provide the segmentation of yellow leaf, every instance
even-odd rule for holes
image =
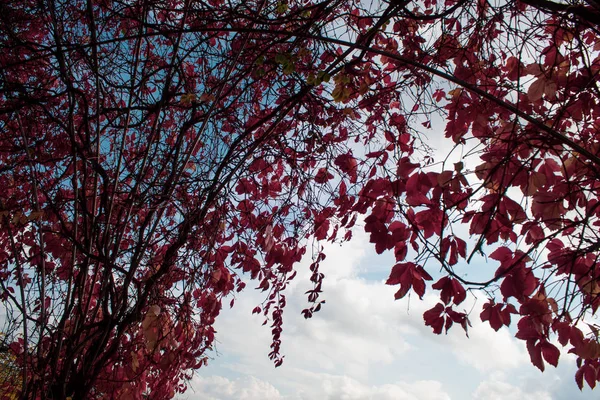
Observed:
[[[451,90],[447,93],[450,95],[455,98],[461,95],[462,91],[462,88],[458,88]]]
[[[593,296],[597,296],[600,295],[600,286],[596,280],[589,280],[588,282],[583,285],[582,286],[582,291],[587,294],[589,294]]]
[[[160,306],[156,305],[152,305],[149,310],[148,313],[149,314],[153,314],[151,315],[158,316],[161,312],[161,310]]]
[[[353,109],[350,107],[345,107],[342,111],[344,115],[346,115],[352,117],[354,116],[354,109]]]
[[[135,352],[131,352],[132,358],[132,368],[135,373],[139,367],[139,361],[136,353]]]
[[[185,105],[191,105],[196,99],[196,95],[192,93],[188,93],[183,95],[182,95],[180,99],[180,104]]]
[[[350,96],[350,90],[342,84],[338,83],[331,94],[334,101],[337,102],[343,102],[347,100]]]

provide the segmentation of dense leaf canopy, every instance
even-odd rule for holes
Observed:
[[[497,330],[513,321],[517,337],[525,341],[534,366],[557,365],[560,344],[578,357],[577,385],[594,387],[600,379],[598,328],[591,319],[600,305],[600,201],[600,5],[594,0],[386,0],[369,2],[350,0],[8,0],[0,3],[0,296],[7,313],[2,350],[18,370],[21,395],[28,398],[169,398],[184,390],[193,371],[207,363],[207,353],[214,341],[213,321],[234,292],[243,290],[248,275],[265,294],[265,302],[253,310],[269,319],[274,340],[269,357],[279,366],[283,360],[280,350],[286,284],[295,276],[295,264],[305,256],[313,259],[307,318],[321,308],[322,275],[323,242],[351,240],[352,229],[366,229],[377,252],[392,252],[397,260],[386,283],[399,286],[396,298],[433,291],[441,301],[424,315],[424,322],[438,334],[456,324],[467,330],[470,318],[481,318]],[[483,290],[489,299],[480,315],[469,315],[459,307],[471,290]],[[467,262],[480,262],[484,254],[496,272],[481,281],[466,280]],[[424,136],[453,143],[445,159],[436,159]]]

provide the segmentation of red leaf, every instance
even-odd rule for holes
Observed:
[[[547,362],[557,368],[558,360],[559,360],[560,352],[558,348],[552,344],[546,341],[541,343],[541,349],[543,357]]]
[[[450,299],[452,296],[451,290],[448,288],[451,286],[449,277],[442,277],[442,278],[432,285],[432,288],[436,290],[441,290],[440,297],[441,300],[447,305],[450,301]]]
[[[584,377],[587,383],[591,389],[594,389],[596,385],[597,379],[597,372],[596,368],[592,365],[588,364],[584,366],[585,370],[584,371]]]
[[[454,311],[451,307],[446,307],[445,311],[447,315],[447,319],[451,320],[455,323],[460,324],[465,331],[468,338],[468,326],[472,326],[471,325],[466,314],[464,313]],[[452,324],[448,324],[446,320],[446,332]]]
[[[584,378],[585,366],[578,369],[575,375],[575,380],[580,390],[582,390],[584,385],[583,384]]]
[[[408,249],[405,242],[397,242],[395,246],[394,254],[395,254],[396,261],[401,261],[405,259],[407,254]]]
[[[344,154],[337,157],[334,162],[340,169],[341,171],[345,173],[349,176],[352,183],[355,183],[357,179],[357,161],[349,152],[348,154]]]
[[[466,297],[466,292],[460,283],[456,280],[452,278],[447,277],[443,277],[431,287],[437,290],[441,290],[440,298],[446,305],[449,304],[452,298],[454,299],[454,303],[457,305],[464,301]]]
[[[455,241],[457,245],[457,249],[460,256],[464,258],[466,258],[466,242],[463,240],[459,238],[455,237]]]
[[[442,100],[446,97],[446,93],[442,89],[438,89],[433,93],[433,97],[436,102],[440,102]]]
[[[344,197],[346,195],[347,191],[347,187],[344,181],[342,180],[339,187],[339,195],[340,197]]]
[[[410,262],[408,263],[399,263],[394,266],[386,283],[386,284],[391,285],[401,284],[400,290],[396,293],[395,298],[398,299],[404,297],[412,287],[421,299],[425,291],[425,285],[424,280],[431,280],[431,277],[422,267]]]
[[[396,139],[392,133],[392,132],[389,131],[387,129],[384,133],[385,137],[388,141],[392,143],[396,143],[397,140]]]
[[[435,334],[441,334],[444,326],[444,318],[441,316],[445,309],[443,303],[439,303],[431,309],[424,312],[423,317],[426,325],[432,327]]]
[[[237,207],[237,209],[243,213],[250,213],[254,210],[254,206],[252,202],[248,200],[244,200],[240,201]]]
[[[412,287],[415,293],[422,299],[423,296],[425,292],[425,284],[423,280],[414,278],[412,283]]]
[[[536,340],[544,337],[541,333],[540,327],[536,324],[532,318],[527,316],[522,318],[518,323],[517,328],[518,326],[518,331],[515,336],[520,339],[529,341],[530,340]]]
[[[517,310],[515,308],[512,304],[507,304],[505,308],[501,311],[502,322],[507,326],[509,326],[511,322],[511,314],[518,314]]]
[[[535,81],[531,84],[528,90],[528,97],[531,102],[535,103],[541,100],[545,90],[546,81],[544,77],[540,77]]]
[[[463,302],[466,298],[466,292],[462,285],[456,279],[452,279],[451,282],[453,290],[454,296],[454,301],[453,299],[454,304],[458,305]]]
[[[422,279],[430,281],[433,279],[425,270],[422,266],[416,266],[413,273],[415,279]]]
[[[517,312],[513,305],[509,304],[502,310],[504,306],[502,303],[496,304],[491,299],[489,303],[484,304],[482,313],[480,315],[481,321],[489,321],[491,327],[497,332],[503,325],[509,326],[511,319],[510,314],[513,313],[517,313]]]
[[[520,60],[513,56],[511,56],[506,60],[506,64],[502,69],[507,73],[507,77],[509,80],[516,81],[524,74],[525,69]]]
[[[453,319],[449,318],[446,318],[445,323],[444,329],[447,335],[449,329],[452,327],[453,323]]]
[[[454,172],[449,170],[445,170],[440,173],[437,177],[437,182],[440,186],[445,187],[449,185],[452,180]]]
[[[565,208],[563,204],[563,200],[552,194],[543,194],[539,193],[533,196],[533,200],[531,208],[534,216],[541,219],[550,229],[558,229],[561,225],[561,219],[565,212]]]
[[[413,263],[399,263],[395,265],[394,265],[390,274],[386,282],[387,285],[395,285],[401,283],[402,279],[402,275],[407,271],[408,266]]]
[[[412,282],[413,290],[420,296],[421,300],[425,292],[425,280],[432,280],[432,278],[421,266],[417,266],[412,272],[413,276],[413,280]]]
[[[535,340],[527,340],[527,347],[530,357],[532,364],[538,368],[543,372],[545,368],[544,362],[542,358],[541,348],[540,344],[535,345]]]
[[[507,260],[513,259],[512,258],[513,251],[508,248],[503,246],[498,248],[493,252],[489,255],[489,257],[502,263]]]
[[[410,159],[409,157],[402,157],[398,162],[396,174],[400,179],[404,179],[408,178],[413,171],[418,167],[419,167],[419,164],[413,164]]]
[[[581,330],[575,326],[571,326],[570,329],[570,344],[577,348],[580,347],[584,345],[584,336]]]
[[[318,240],[323,240],[326,238],[329,228],[330,223],[328,219],[325,219],[319,222],[315,222],[315,238]]]
[[[331,173],[328,172],[326,168],[320,168],[315,176],[314,181],[320,184],[326,183],[326,182],[334,177]]]
[[[567,322],[555,322],[553,325],[553,330],[558,333],[558,339],[559,343],[563,346],[567,345],[569,341],[570,331],[571,327],[570,326]]]
[[[501,315],[499,311],[498,312],[499,305],[497,305],[491,308],[491,309],[489,321],[492,328],[497,331],[503,326],[503,320]]]
[[[412,271],[416,265],[412,263],[399,263],[394,266],[386,283],[388,285],[393,285],[400,284],[400,288],[395,295],[395,299],[399,299],[404,297],[408,292],[412,286],[413,279]]]
[[[409,291],[411,287],[406,285],[401,285],[400,289],[396,292],[394,296],[396,300],[400,299],[406,296],[406,295]]]
[[[425,205],[430,204],[430,199],[426,195],[430,188],[429,185],[424,185],[423,182],[424,182],[423,175],[419,173],[415,173],[410,177],[406,183],[406,201],[408,205],[414,206]]]

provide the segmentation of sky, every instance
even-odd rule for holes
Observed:
[[[422,313],[437,303],[434,293],[426,294],[422,301],[414,295],[395,301],[393,295],[396,289],[384,284],[394,261],[391,255],[376,255],[366,235],[357,230],[352,242],[341,245],[330,244],[326,247],[327,257],[321,268],[325,275],[323,299],[327,301],[322,310],[309,320],[303,318],[300,311],[307,306],[305,293],[310,287],[308,266],[311,260],[300,262],[298,275],[287,292],[282,350],[286,360],[276,369],[268,358],[271,340],[268,326],[261,326],[265,317],[251,314],[251,310],[263,300],[265,294],[249,288],[238,295],[233,309],[225,308],[217,320],[217,346],[209,365],[200,369],[190,383],[190,390],[177,398],[184,400],[323,399],[474,400],[589,400],[600,396],[587,388],[581,393],[574,382],[575,358],[563,351],[557,369],[549,365],[543,374],[530,363],[524,343],[514,337],[514,332],[505,327],[498,332],[480,321],[479,314],[486,297],[480,294],[470,296],[464,309],[470,312],[472,324],[468,339],[460,327],[455,327],[446,335],[435,335],[423,322]],[[483,263],[470,268],[493,268]]]

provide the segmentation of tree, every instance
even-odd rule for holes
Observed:
[[[9,353],[9,349],[5,346],[0,347],[0,399],[15,400],[19,398],[19,389],[23,383],[20,380],[21,376],[19,369],[13,354]]]
[[[265,293],[265,302],[253,310],[270,320],[273,338],[270,357],[278,367],[283,360],[280,350],[286,284],[295,276],[294,267],[311,245],[313,289],[308,292],[307,318],[321,308],[323,242],[349,240],[359,216],[378,253],[393,251],[397,260],[386,283],[399,286],[396,299],[414,292],[422,298],[436,266],[444,271],[430,289],[438,292],[441,301],[423,316],[437,334],[457,323],[467,330],[470,315],[457,309],[470,290],[484,290],[490,298],[479,317],[497,330],[517,318],[517,337],[525,341],[534,366],[557,365],[559,354],[554,338],[578,357],[577,385],[594,387],[600,376],[598,326],[589,322],[600,304],[599,217],[598,73],[600,62],[600,7],[594,0],[575,0],[567,4],[543,0],[383,1],[368,5],[352,0],[241,1],[141,0],[13,0],[0,4],[0,185],[0,296],[7,311],[6,342],[19,370],[23,398],[168,398],[183,390],[193,371],[205,364],[215,336],[213,325],[224,301],[245,288],[241,275],[248,274]],[[421,136],[441,122],[465,162],[436,161]],[[479,282],[466,280],[462,271],[465,263],[485,254],[500,265],[492,278]]]

